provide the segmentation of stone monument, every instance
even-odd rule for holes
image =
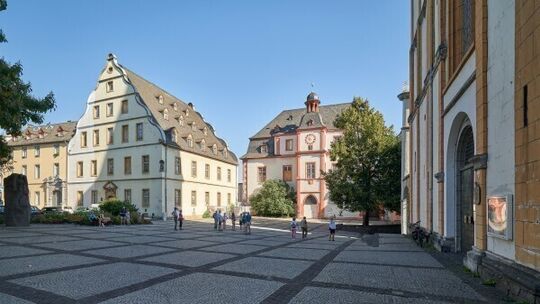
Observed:
[[[5,220],[6,226],[30,226],[31,208],[29,201],[29,194],[27,178],[25,175],[14,173],[4,179],[5,195],[6,202],[5,203]]]

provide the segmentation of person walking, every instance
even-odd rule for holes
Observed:
[[[222,226],[223,217],[221,213],[221,210],[219,210],[217,215],[218,221],[218,231],[223,231]]]
[[[178,225],[179,215],[180,213],[177,207],[174,207],[174,210],[172,211],[172,215],[175,225],[174,224],[174,229],[176,232]]]
[[[126,210],[125,218],[126,224],[126,225],[130,225],[131,223],[131,215],[129,210]]]
[[[304,216],[301,222],[300,221],[300,225],[302,232],[302,239],[306,239],[307,237],[308,229],[308,225],[306,217]]]
[[[184,220],[183,216],[182,211],[183,210],[179,209],[178,219],[179,225],[179,229],[182,230],[183,228],[183,220]]]
[[[335,236],[336,226],[335,219],[335,215],[334,215],[330,218],[329,227],[329,233],[330,231],[329,237],[329,241],[335,241]]]
[[[226,230],[226,222],[228,218],[227,214],[225,213],[227,212],[224,212],[222,218],[222,226],[223,230]]]
[[[244,222],[245,214],[243,211],[240,215],[239,220],[239,227],[240,231],[243,231],[243,227],[242,227]]]
[[[235,224],[236,218],[234,211],[233,210],[231,214],[232,230],[235,231],[235,227],[236,223]]]
[[[251,220],[252,218],[250,213],[248,211],[245,216],[245,224],[244,222],[245,228],[245,233],[247,234],[251,234]]]
[[[127,212],[126,207],[122,207],[122,209],[121,209],[119,214],[121,219],[121,225],[124,225],[126,221],[126,214]]]
[[[217,230],[218,222],[218,215],[217,210],[213,213],[214,225],[214,230]]]
[[[297,224],[296,219],[294,216],[290,224],[291,233],[291,237],[294,239],[296,239]]]

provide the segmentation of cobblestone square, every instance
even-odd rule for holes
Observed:
[[[183,230],[173,231],[173,222],[155,221],[152,225],[138,226],[115,226],[102,228],[68,225],[33,225],[27,228],[0,228],[0,303],[265,303],[444,303],[459,302],[496,303],[501,299],[485,290],[485,286],[471,284],[447,269],[434,257],[403,236],[382,234],[366,236],[339,231],[335,242],[329,242],[325,225],[315,226],[306,240],[291,238],[287,220],[256,219],[251,235],[246,235],[241,231],[215,231],[210,221],[185,221]]]

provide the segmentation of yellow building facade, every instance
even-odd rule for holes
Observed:
[[[67,146],[75,131],[76,122],[67,122],[38,126],[28,126],[21,136],[13,137],[8,137],[8,144],[11,148],[13,157],[10,170],[4,174],[7,176],[12,173],[19,173],[27,176],[29,189],[29,196],[30,204],[42,208],[48,206],[63,206],[67,205]]]

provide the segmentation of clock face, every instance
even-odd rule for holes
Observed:
[[[316,138],[314,134],[308,134],[305,139],[305,142],[308,144],[313,144],[315,142]]]

